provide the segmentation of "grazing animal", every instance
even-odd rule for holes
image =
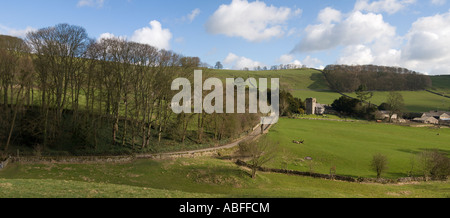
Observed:
[[[298,144],[304,144],[304,140],[299,141],[293,140],[293,143]]]

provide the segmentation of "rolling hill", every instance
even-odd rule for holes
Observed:
[[[245,79],[250,77],[257,78],[280,78],[280,87],[291,92],[294,96],[305,100],[306,98],[313,97],[317,99],[319,103],[326,104],[332,104],[334,100],[339,98],[341,95],[330,88],[327,81],[321,71],[313,69],[294,69],[286,70],[264,71],[245,71],[208,69],[204,71],[204,77],[215,77],[224,80],[227,78],[236,78],[241,77]],[[450,110],[450,98],[446,98],[423,90],[424,91],[401,91],[405,102],[405,107],[408,112],[423,112],[433,110]],[[450,76],[431,76],[433,86],[429,89],[435,92],[448,95],[450,92]],[[379,105],[385,101],[389,92],[375,91],[373,97],[370,101],[374,104]],[[353,93],[344,93],[355,98],[357,96]]]

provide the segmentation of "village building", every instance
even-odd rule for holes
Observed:
[[[375,118],[378,120],[389,120],[389,117],[391,112],[389,111],[377,111],[375,114]],[[393,115],[392,113],[391,120],[396,120],[398,119],[398,115],[394,113]]]
[[[446,119],[448,118],[444,119],[440,119],[439,122],[440,125],[445,125],[450,126],[450,118]]]
[[[419,118],[414,118],[413,121],[427,124],[439,124],[439,120],[433,117],[425,117],[427,116]]]
[[[446,125],[450,125],[450,112],[442,111],[431,111],[422,114],[421,118],[415,118],[414,121],[423,123],[436,124]]]
[[[439,120],[440,119],[450,119],[450,112],[442,111],[432,111],[424,113],[423,113],[422,117],[434,117],[434,118]]]
[[[317,115],[321,115],[325,114],[326,110],[326,106],[327,105],[318,103],[316,98],[307,98],[306,101],[306,113],[309,115],[313,114],[312,115],[316,114]]]

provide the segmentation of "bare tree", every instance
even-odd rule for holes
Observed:
[[[382,173],[384,173],[388,168],[388,160],[386,156],[382,154],[377,154],[373,156],[371,164],[371,169],[377,173],[377,178],[381,178]]]
[[[273,142],[268,139],[264,137],[256,141],[246,141],[239,144],[239,151],[240,155],[246,157],[250,158],[249,163],[251,166],[251,171],[252,169],[251,176],[252,178],[256,178],[256,173],[258,169],[267,163],[275,158],[278,152],[278,143]]]
[[[398,92],[390,92],[387,98],[387,103],[390,107],[389,118],[389,122],[393,121],[392,120],[392,116],[395,114],[399,115],[398,116],[402,115],[400,113],[403,111],[404,107],[404,103],[403,96]]]

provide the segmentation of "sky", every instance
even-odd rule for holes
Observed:
[[[199,57],[203,62],[213,66],[218,60],[228,69],[237,69],[270,66],[284,64],[297,64],[317,68],[322,68],[330,64],[346,64],[353,65],[372,64],[404,67],[419,72],[431,75],[450,74],[450,0],[341,0],[337,1],[325,0],[310,1],[296,0],[264,0],[259,1],[247,0],[198,0],[194,1],[178,0],[155,1],[147,0],[0,0],[0,34],[11,35],[24,38],[28,32],[62,23],[66,23],[84,27],[91,38],[97,39],[111,37],[121,37],[131,41],[149,44],[160,49],[172,50],[182,55]]]

